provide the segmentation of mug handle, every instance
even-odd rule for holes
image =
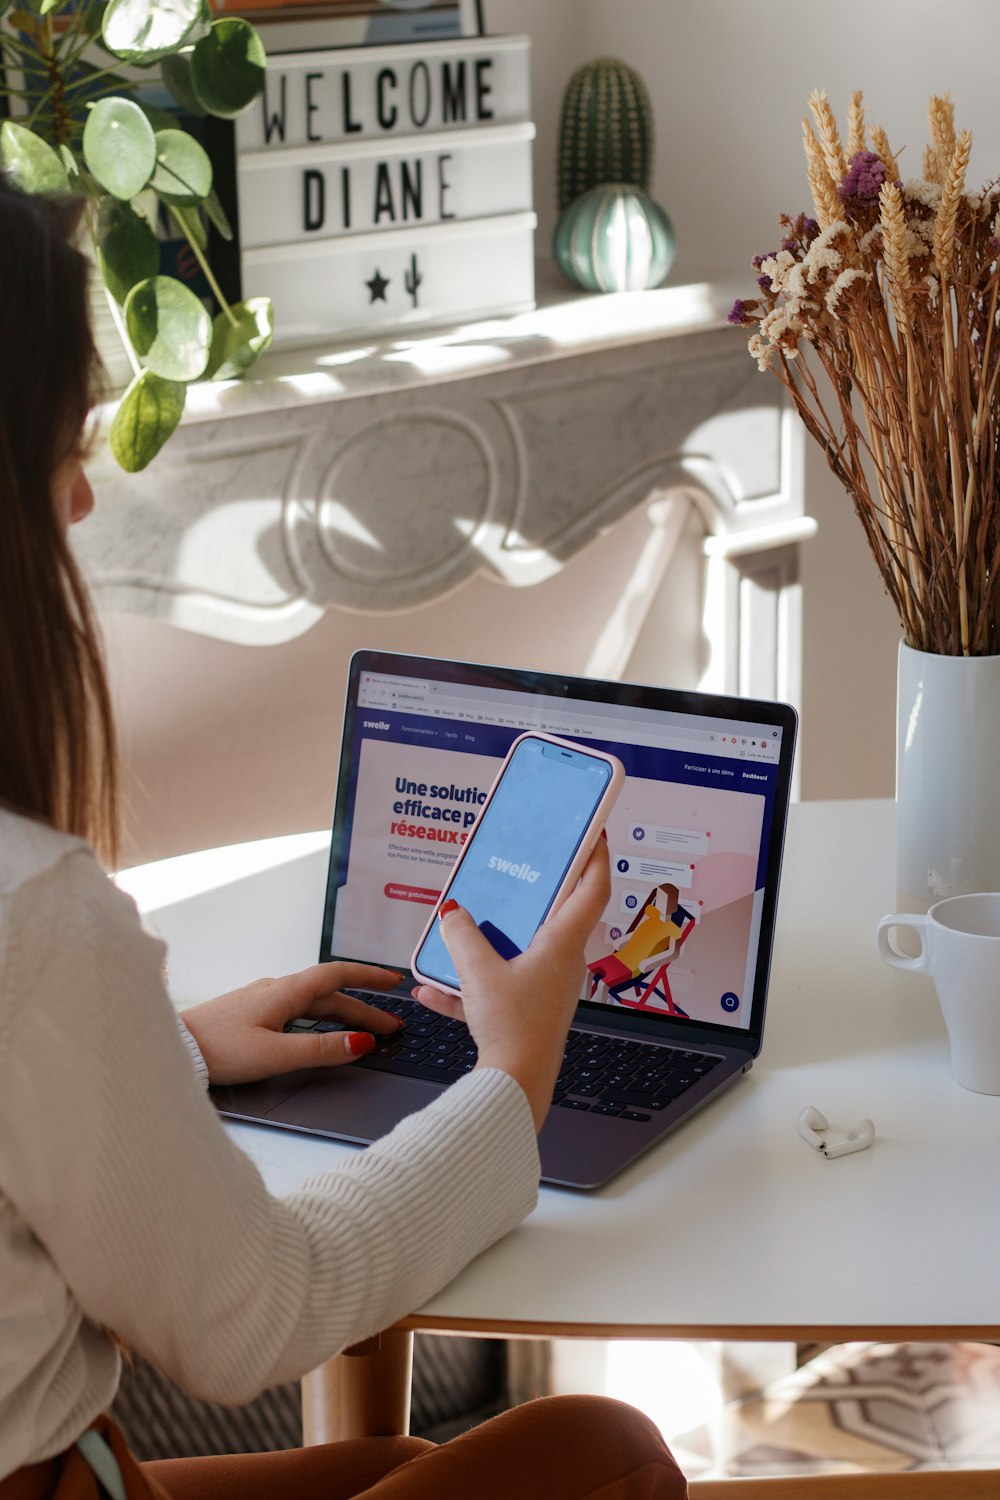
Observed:
[[[877,947],[880,958],[889,966],[913,972],[928,972],[928,962],[926,936],[927,916],[922,914],[895,913],[884,917],[879,922],[876,933]],[[889,944],[889,930],[894,927],[907,927],[919,933],[921,944],[921,950],[918,956],[911,958],[904,957],[896,953]]]

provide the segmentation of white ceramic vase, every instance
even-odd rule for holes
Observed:
[[[1000,656],[976,657],[947,656],[915,650],[902,643],[899,649],[897,693],[897,911],[923,913],[942,898],[973,892],[1000,891]]]

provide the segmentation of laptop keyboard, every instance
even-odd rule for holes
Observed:
[[[571,1029],[553,1100],[554,1106],[645,1123],[660,1114],[723,1061],[719,1056],[653,1043],[608,1036],[599,1033]],[[449,1084],[472,1069],[477,1059],[476,1047],[464,1022],[440,1016],[415,1001],[362,991],[346,991],[376,1008],[400,1016],[405,1028],[389,1037],[376,1039],[375,1050],[360,1057],[352,1066]],[[285,1031],[337,1031],[358,1029],[340,1021],[302,1019],[290,1022]]]

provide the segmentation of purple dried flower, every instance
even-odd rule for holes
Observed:
[[[856,212],[873,209],[878,205],[881,187],[887,176],[887,168],[877,153],[869,151],[859,151],[850,158],[847,173],[838,188],[838,196],[845,207]]]
[[[806,240],[810,241],[819,236],[820,230],[819,222],[810,217],[803,217],[802,222],[802,234]]]
[[[728,323],[737,326],[743,326],[747,320],[748,303],[740,299],[736,299],[730,312],[727,319]]]
[[[773,282],[771,277],[762,274],[757,280],[758,285],[763,292],[768,293],[772,291],[773,286]]]

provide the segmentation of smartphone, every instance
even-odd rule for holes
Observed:
[[[444,900],[454,899],[471,913],[483,933],[501,956],[510,959],[526,949],[538,928],[575,887],[626,776],[621,762],[610,754],[539,732],[528,732],[514,740],[413,954],[411,965],[415,977],[452,994],[460,994],[458,974],[441,934],[438,912]]]

